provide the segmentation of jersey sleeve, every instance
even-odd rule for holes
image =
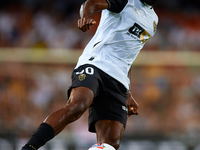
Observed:
[[[128,2],[128,0],[106,0],[108,4],[109,8],[107,9],[112,12],[119,13],[121,12]]]

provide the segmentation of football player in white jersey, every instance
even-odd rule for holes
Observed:
[[[62,108],[48,116],[33,135],[26,145],[21,149],[26,150],[36,150],[62,131],[68,124],[76,120],[89,108],[89,132],[95,132],[97,136],[97,144],[93,145],[89,150],[98,150],[102,149],[107,150],[116,150],[119,148],[120,142],[123,136],[128,116],[138,114],[138,105],[131,95],[129,86],[130,82],[129,77],[129,73],[133,62],[144,45],[146,41],[152,37],[155,33],[157,28],[158,18],[153,9],[153,6],[157,0],[88,0],[81,5],[80,14],[81,17],[78,21],[78,28],[84,32],[89,31],[92,26],[97,23],[91,18],[95,12],[102,11],[100,23],[95,34],[84,50],[72,74],[72,84],[68,92],[69,98],[66,105]]]

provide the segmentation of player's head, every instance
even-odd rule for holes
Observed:
[[[142,2],[147,4],[150,5],[154,5],[157,1],[158,0],[141,0]]]

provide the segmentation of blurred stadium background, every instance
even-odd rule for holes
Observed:
[[[81,52],[94,33],[96,28],[94,26],[91,32],[85,33],[80,32],[77,28],[77,21],[80,4],[85,0],[1,0],[0,3],[0,150],[18,150],[23,145],[49,113],[53,112],[64,105],[66,101],[66,92],[71,82],[71,73]],[[196,0],[173,0],[161,1],[154,7],[160,19],[157,34],[147,43],[134,63],[132,71],[132,92],[134,97],[138,102],[140,107],[138,116],[131,117],[128,121],[126,132],[121,145],[120,150],[200,150],[200,43],[200,2]],[[96,142],[95,135],[87,132],[87,111],[81,119],[67,127],[63,132],[41,149],[44,150],[85,150]],[[98,21],[100,13],[96,13],[94,17]]]

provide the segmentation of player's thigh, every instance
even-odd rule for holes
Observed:
[[[99,69],[92,65],[88,64],[80,66],[72,72],[72,84],[70,88],[68,90],[68,97],[71,96],[71,91],[73,88],[80,87],[86,87],[92,90],[94,94],[94,96],[97,96],[99,92],[99,88],[101,79],[100,78]]]
[[[95,123],[95,127],[97,136],[97,139],[98,143],[107,143],[113,145],[113,146],[118,145],[120,144],[120,140],[121,140],[124,134],[124,129],[125,131],[124,125],[118,121],[106,120],[100,120]]]
[[[83,110],[81,111],[86,111],[84,110],[88,109],[92,102],[94,97],[94,94],[92,90],[86,87],[75,87],[77,88],[72,88],[71,91],[69,99],[67,103],[67,105],[73,105],[73,107],[79,106],[77,107]]]

